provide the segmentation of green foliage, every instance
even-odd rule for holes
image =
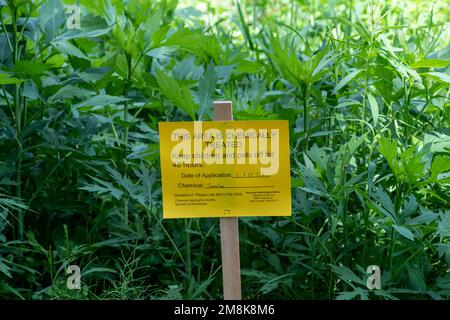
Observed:
[[[195,120],[195,115],[197,108],[192,95],[189,89],[186,85],[179,84],[176,80],[172,78],[168,75],[162,70],[158,70],[156,74],[156,79],[158,83],[161,93],[165,96],[177,107],[185,111],[189,115],[192,120]]]
[[[288,119],[291,145],[292,218],[240,218],[242,280],[243,298],[284,299],[449,299],[450,295],[450,52],[447,2],[409,1],[405,6],[386,0],[377,6],[356,1],[307,2],[289,1],[220,2],[212,4],[207,1],[81,1],[81,30],[69,30],[66,25],[67,14],[62,1],[0,1],[0,298],[7,299],[221,299],[222,291],[218,219],[162,220],[158,121],[212,120],[211,102],[224,99],[233,101],[235,119]],[[66,268],[73,263],[82,268],[82,290],[68,290]],[[366,267],[378,264],[382,270],[381,289],[368,290]]]

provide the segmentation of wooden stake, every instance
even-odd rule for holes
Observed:
[[[239,245],[239,240],[238,217],[220,218],[221,245],[222,263],[223,285],[224,300],[241,300],[240,258]],[[214,104],[214,118],[218,121],[224,121],[233,120],[232,109],[232,105],[231,101],[216,101]]]

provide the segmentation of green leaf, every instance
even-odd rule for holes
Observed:
[[[424,59],[411,64],[411,67],[416,68],[444,68],[450,65],[450,60],[442,59]]]
[[[208,66],[204,75],[200,80],[199,85],[199,120],[202,120],[203,115],[206,109],[212,105],[213,101],[213,97],[217,80],[217,74],[213,63],[211,62]]]
[[[22,82],[24,80],[17,79],[12,77],[8,74],[2,73],[0,73],[0,85],[17,84]]]
[[[39,27],[44,33],[48,42],[52,41],[56,37],[58,32],[62,27],[66,21],[64,8],[59,0],[46,0],[43,4],[39,9]]]
[[[90,106],[88,107],[94,107],[105,106],[122,102],[126,101],[131,99],[122,97],[106,95],[100,95],[89,98],[85,101],[72,106],[71,109],[74,118],[78,118],[79,116],[79,108]]]
[[[56,42],[52,43],[52,47],[53,45],[59,52],[67,55],[71,55],[76,57],[84,59],[89,60],[89,59],[83,52],[70,42],[61,40],[61,41]]]
[[[422,292],[426,292],[426,284],[424,276],[424,273],[417,265],[409,263],[407,266],[408,277],[409,279],[409,283],[412,289]]]
[[[310,68],[311,73],[308,81],[312,83],[316,82],[323,78],[324,75],[330,70],[326,67],[330,65],[330,63],[336,59],[337,55],[331,56],[332,51],[328,52],[328,47],[326,47],[321,49],[319,53],[313,56],[307,61]]]
[[[1,289],[6,292],[10,292],[19,298],[23,300],[27,300],[26,299],[16,288],[12,287],[8,284],[3,282],[3,283],[0,284],[2,286]]]
[[[86,271],[83,271],[81,275],[83,276],[83,277],[88,275],[92,273],[98,273],[98,272],[102,273],[106,272],[113,273],[118,273],[118,271],[110,268],[102,267],[95,267],[97,268],[92,268]]]
[[[379,115],[379,111],[378,104],[375,98],[372,94],[368,93],[368,100],[371,108],[372,116],[374,122],[374,126],[377,126]]]
[[[322,181],[320,180],[318,175],[311,160],[305,154],[304,157],[306,166],[300,163],[299,164],[301,169],[301,173],[305,186],[303,189],[308,192],[310,192],[327,197],[327,191]]]
[[[176,64],[172,70],[172,77],[176,79],[191,80],[197,81],[201,78],[204,73],[204,68],[195,64],[195,56],[191,55],[185,59],[180,61]]]
[[[97,178],[92,176],[89,176],[98,184],[86,184],[82,187],[78,188],[80,189],[99,194],[100,195],[105,194],[109,194],[118,200],[120,200],[124,192],[116,188],[110,183]]]
[[[448,156],[442,155],[438,155],[434,157],[431,167],[430,171],[431,175],[430,178],[432,181],[436,181],[439,174],[446,172],[450,170],[450,157]]]
[[[362,71],[363,70],[359,69],[353,71],[347,75],[338,83],[333,91],[333,95],[334,94],[342,88],[348,83]]]
[[[2,273],[7,276],[7,277],[12,278],[12,276],[10,272],[8,271],[10,271],[10,267],[9,267],[4,263],[1,261],[7,261],[4,258],[0,257],[0,273]]]
[[[63,40],[80,39],[93,38],[97,38],[110,32],[113,26],[108,26],[101,22],[96,22],[93,24],[87,24],[84,20],[82,30],[76,30],[78,29],[68,31],[58,36],[53,40],[58,41]]]
[[[361,285],[366,286],[366,283],[361,279],[357,276],[348,268],[344,266],[332,266],[333,271],[338,274],[341,279],[347,282],[351,285],[353,286],[353,282]]]
[[[441,83],[446,84],[450,84],[450,76],[444,73],[438,72],[430,72],[426,73],[423,73],[424,75],[429,77]]]
[[[421,208],[420,210],[421,214],[418,216],[412,219],[407,221],[407,225],[412,225],[429,224],[434,221],[439,217],[439,214],[425,208]]]
[[[450,211],[445,211],[447,212],[440,213],[439,218],[437,231],[436,229],[436,235],[443,238],[449,238],[450,236]]]
[[[152,36],[155,32],[159,30],[161,25],[163,22],[163,12],[162,8],[161,8],[152,15],[148,17],[146,21],[142,23],[143,24],[139,27],[144,31],[144,39],[146,43],[150,44],[152,41]]]
[[[44,63],[28,61],[24,60],[21,60],[16,62],[16,63],[11,70],[22,77],[28,75],[36,76],[44,74],[45,72],[51,68],[51,66],[47,64]]]
[[[445,256],[446,261],[449,267],[450,265],[450,244],[441,243],[437,243],[436,246],[438,250],[439,257],[441,257]],[[450,277],[447,286],[449,290],[450,288]]]
[[[347,291],[339,292],[338,297],[337,295],[336,300],[351,300],[357,297],[358,295],[362,297],[360,298],[365,298],[363,297],[367,296],[367,292],[358,288],[353,291]]]
[[[425,164],[423,161],[424,153],[417,150],[416,146],[412,145],[401,154],[401,161],[407,177],[410,184],[415,184],[419,179],[423,178],[424,174],[424,170]]]
[[[408,217],[417,212],[418,206],[417,200],[415,196],[414,195],[410,195],[405,202],[403,213],[403,216]]]
[[[91,107],[98,106],[102,106],[109,105],[126,101],[131,99],[123,97],[107,95],[100,95],[92,97],[85,101],[75,105],[76,109],[77,108],[88,106],[93,106]]]
[[[239,21],[238,26],[242,33],[246,42],[251,50],[254,48],[251,34],[250,33],[248,26],[248,24],[245,20],[243,12],[239,1],[236,1],[236,4],[238,12]]]
[[[197,110],[197,106],[194,101],[192,94],[187,86],[180,84],[174,79],[161,69],[156,71],[156,79],[159,86],[162,94],[168,98],[175,106],[183,110],[190,116],[192,120],[195,120],[195,111]]]
[[[201,56],[206,55],[209,61],[212,57],[217,66],[219,62],[219,57],[222,53],[220,44],[215,36],[209,35],[205,35],[198,31],[194,31],[187,28],[181,28],[172,34],[166,41],[162,43],[165,46],[174,46],[185,49],[191,52],[196,55]]]
[[[94,94],[92,93],[95,93],[89,90],[77,87],[70,85],[65,85],[60,88],[56,93],[49,97],[48,102],[52,103],[60,99],[67,99],[82,98],[86,98]]]
[[[392,201],[388,194],[380,187],[375,189],[375,191],[371,194],[372,198],[378,202],[381,206],[381,207],[376,204],[372,202],[380,212],[390,218],[395,222],[396,222],[397,218],[396,210]]]
[[[432,133],[434,134],[425,134],[424,137],[424,144],[431,144],[431,148],[430,149],[431,152],[436,153],[450,151],[450,136],[443,133],[435,132]]]
[[[39,90],[35,83],[31,80],[27,81],[26,81],[23,87],[23,93],[24,97],[27,97],[30,101],[32,100],[36,100],[41,98],[40,93],[39,95]]]
[[[160,46],[162,41],[164,41],[166,37],[169,30],[170,30],[170,26],[166,25],[168,26],[164,26],[157,30],[152,34],[151,39],[152,47],[156,47]]]
[[[12,53],[11,49],[8,44],[7,36],[4,32],[0,33],[0,64],[4,65],[8,65],[11,60],[12,62]]]
[[[267,256],[267,260],[277,273],[282,274],[283,274],[283,269],[281,261],[278,255],[270,253]]]
[[[307,80],[308,74],[305,64],[301,63],[297,57],[295,50],[292,45],[287,44],[289,43],[282,44],[282,41],[271,35],[270,38],[270,50],[268,53],[269,56],[279,73],[289,82],[294,86],[300,86]]]
[[[146,53],[149,56],[156,59],[164,59],[168,57],[173,53],[176,52],[176,48],[172,47],[163,46],[161,47],[155,48]]]
[[[414,241],[414,237],[411,231],[407,228],[403,226],[395,225],[393,225],[393,228],[400,234],[406,238],[412,241]]]
[[[324,148],[319,148],[315,143],[307,152],[307,154],[311,160],[323,170],[327,169],[328,160],[328,156]]]
[[[208,287],[215,279],[213,276],[207,279],[203,282],[200,285],[196,286],[196,289],[191,298],[191,299],[195,299],[203,293],[205,292]]]
[[[391,140],[383,137],[378,140],[379,145],[378,149],[379,151],[387,161],[391,169],[396,177],[399,177],[403,174],[404,170],[400,165],[397,148],[397,146],[396,142]]]

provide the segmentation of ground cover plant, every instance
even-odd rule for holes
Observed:
[[[212,120],[211,102],[224,99],[233,101],[235,119],[289,119],[291,148],[292,218],[240,218],[243,299],[450,299],[450,10],[447,1],[389,0],[368,2],[348,0],[230,1],[60,1],[0,0],[0,299],[220,299],[222,295],[219,225],[217,219],[162,220],[159,151],[157,121]],[[66,285],[68,265],[81,267],[81,290],[70,290]],[[382,271],[381,289],[367,289],[367,268],[377,264]]]

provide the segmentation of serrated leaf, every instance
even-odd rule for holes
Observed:
[[[450,236],[450,211],[446,211],[446,212],[441,213],[439,217],[438,226],[436,231],[436,235],[445,238],[449,238]]]
[[[423,271],[416,265],[410,264],[408,264],[407,267],[408,276],[410,285],[412,289],[422,292],[425,292],[426,288],[426,284]]]
[[[351,300],[355,298],[359,295],[363,300],[367,300],[367,292],[364,290],[359,289],[361,288],[357,288],[353,291],[347,291],[339,292],[338,297],[337,295],[336,300]]]
[[[442,173],[446,172],[450,170],[450,157],[448,156],[442,155],[439,155],[435,156],[431,165],[430,173],[431,173],[430,179],[435,182],[438,178],[438,175]]]
[[[410,184],[414,184],[415,183],[424,176],[424,171],[425,164],[423,160],[424,153],[418,150],[417,150],[416,146],[412,145],[404,151],[401,155],[401,161],[407,177]]]
[[[200,80],[199,85],[199,120],[202,120],[203,115],[206,109],[212,105],[214,92],[218,77],[213,63],[211,62],[208,66],[204,75]]]
[[[341,279],[351,284],[352,286],[352,283],[357,283],[366,286],[366,283],[361,279],[357,276],[348,268],[344,266],[333,266],[332,268],[334,272],[338,274]]]
[[[445,152],[446,150],[450,150],[450,136],[443,133],[435,132],[432,133],[434,134],[425,134],[424,137],[424,144],[431,144],[431,146],[430,151],[434,153]]]
[[[381,207],[375,204],[378,210],[390,218],[395,222],[397,220],[395,207],[392,201],[386,192],[380,187],[375,189],[375,191],[371,194],[372,198],[378,202],[381,206]]]
[[[39,27],[44,33],[48,42],[52,41],[56,37],[58,32],[62,27],[65,22],[65,13],[64,8],[59,0],[48,0],[43,2],[43,4],[39,9]]]
[[[98,184],[86,184],[82,187],[79,188],[83,190],[84,190],[101,195],[104,194],[109,194],[111,195],[118,200],[120,200],[123,194],[124,193],[120,190],[116,188],[110,183],[102,180],[95,177],[89,176]]]
[[[379,151],[387,161],[391,169],[396,177],[400,177],[404,172],[404,170],[401,166],[399,162],[398,154],[397,149],[397,143],[387,138],[382,137],[378,141],[379,145],[378,149]]]
[[[192,299],[194,299],[202,293],[205,292],[208,287],[215,279],[214,277],[211,277],[209,278],[200,284],[201,285],[196,286],[196,289],[192,296]]]
[[[56,48],[59,52],[64,54],[69,55],[88,60],[90,60],[83,52],[70,42],[61,40],[61,41],[56,42],[52,43],[52,46]]]
[[[420,210],[421,214],[418,216],[408,221],[407,224],[412,225],[424,224],[428,224],[436,220],[439,216],[439,214],[432,211],[426,208],[421,208]]]
[[[195,64],[195,56],[191,55],[188,57],[180,61],[176,64],[172,70],[172,74],[173,78],[177,79],[190,80],[199,81],[201,77],[204,73],[204,68]]]
[[[177,107],[183,110],[190,116],[192,120],[195,120],[195,111],[197,110],[197,106],[194,101],[192,94],[187,86],[179,83],[165,72],[163,70],[159,69],[156,74],[156,79],[159,86],[162,94],[168,98]]]

